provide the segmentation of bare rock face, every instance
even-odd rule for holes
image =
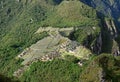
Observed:
[[[113,20],[107,20],[106,18],[105,23],[105,25],[107,29],[109,32],[111,39],[113,39],[117,37],[118,36],[118,32],[114,22]]]
[[[110,39],[112,43],[111,52],[114,56],[119,56],[120,55],[119,46],[119,45],[115,39],[117,38],[119,34],[116,28],[115,24],[113,20],[107,20],[106,18],[105,22],[105,26],[108,32]]]

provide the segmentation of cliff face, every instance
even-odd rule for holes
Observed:
[[[114,22],[113,20],[105,19],[105,27],[107,31],[108,31],[111,38],[112,39],[116,38],[118,36],[118,32]]]
[[[86,4],[94,8],[98,11],[98,13],[102,19],[103,25],[102,28],[102,38],[101,42],[103,39],[101,51],[104,52],[112,53],[114,55],[119,55],[119,46],[120,48],[119,43],[120,42],[116,40],[116,38],[119,39],[119,32],[120,18],[120,14],[119,16],[120,11],[120,7],[119,4],[120,6],[120,1],[118,0],[79,0]],[[93,45],[95,46],[91,47],[94,49],[92,49],[95,53],[97,50],[97,52],[101,49],[97,49],[100,48],[100,45],[98,48],[97,45],[99,44],[98,41],[100,42],[99,40],[97,41],[96,39],[96,44]],[[105,17],[108,17],[107,18],[107,19],[105,18],[106,19],[103,18],[101,16],[101,15]],[[108,19],[109,17],[111,19]]]
[[[102,52],[105,52],[113,54],[115,56],[119,56],[120,55],[119,46],[120,48],[119,43],[119,41],[115,38],[119,38],[119,31],[118,31],[116,26],[115,25],[114,21],[110,19],[105,18],[105,21],[104,19],[102,25],[103,23],[102,31],[101,29],[102,33],[102,42],[103,40],[102,48]]]
[[[114,21],[110,19],[106,19],[104,20],[103,21],[103,28],[102,26],[101,30],[91,45],[87,46],[92,50],[92,52],[97,54],[104,53],[110,53],[114,55],[115,56],[119,56],[120,55],[120,51],[119,47],[120,49],[119,42],[120,41],[116,40],[120,38],[119,35],[119,31],[118,31],[116,26],[115,25]],[[89,42],[89,39],[86,40]],[[87,37],[90,38],[90,37],[91,36]]]

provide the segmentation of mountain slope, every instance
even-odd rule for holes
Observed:
[[[101,55],[93,59],[86,69],[84,70],[80,76],[80,81],[83,82],[91,82],[89,81],[94,82],[111,82],[109,81],[115,82],[119,82],[120,80],[119,75],[120,77],[120,67],[118,63],[120,62],[120,59],[119,59],[107,54],[101,54]]]
[[[76,26],[90,26],[90,25],[92,26],[96,24],[96,25],[98,24],[97,17],[95,10],[94,10],[86,5],[78,1],[62,1],[59,5],[54,8],[52,12],[54,13],[50,13],[50,16],[48,16],[49,18],[43,22],[45,22],[46,23],[42,25],[46,26],[54,26],[61,27]]]
[[[21,59],[15,59],[16,56],[26,48],[35,43],[41,39],[47,36],[48,36],[47,32],[44,32],[36,34],[35,33],[38,29],[40,26],[44,26],[63,27],[72,27],[70,26],[76,27],[76,26],[84,29],[84,27],[92,28],[94,26],[98,27],[99,21],[96,14],[96,11],[94,10],[90,7],[78,1],[62,1],[61,3],[57,4],[51,4],[51,2],[52,0],[50,2],[47,0],[6,0],[2,1],[2,0],[1,1],[0,8],[1,6],[0,13],[1,18],[0,21],[1,21],[0,24],[0,58],[1,61],[0,66],[0,72],[8,76],[12,76],[14,71],[18,69],[21,65],[20,65],[23,60]],[[93,31],[89,32],[92,33],[93,33]],[[83,10],[86,9],[86,11]],[[9,71],[8,73],[6,72]]]
[[[26,81],[30,82],[34,81],[38,82],[40,81],[44,82],[48,82],[47,78],[51,81],[56,82],[60,81],[61,82],[65,81],[68,82],[72,82],[74,81],[79,82],[79,77],[81,73],[85,68],[87,71],[86,67],[91,61],[92,54],[99,54],[103,52],[102,48],[106,50],[110,48],[110,52],[107,53],[111,53],[111,48],[113,47],[113,51],[118,52],[119,50],[118,44],[119,40],[116,41],[116,40],[112,38],[112,40],[110,39],[112,34],[114,36],[114,24],[110,21],[108,19],[108,24],[102,20],[105,24],[101,23],[101,22],[96,13],[96,10],[77,0],[4,0],[0,0],[0,33],[0,74],[4,74],[4,75],[9,77],[13,77],[14,72],[18,70],[19,71],[21,72],[21,68],[25,66],[21,65],[21,64],[24,60],[17,57],[21,52],[24,52],[24,50],[32,45],[37,44],[35,45],[38,49],[45,49],[40,47],[39,47],[37,43],[41,41],[40,45],[45,44],[42,46],[46,46],[47,42],[51,41],[54,45],[55,46],[46,47],[47,49],[48,50],[52,47],[53,48],[60,43],[56,41],[54,43],[53,41],[53,37],[55,36],[49,36],[49,32],[51,35],[55,35],[56,30],[52,31],[49,31],[53,28],[59,29],[57,32],[59,32],[61,36],[74,41],[74,40],[79,42],[79,44],[83,46],[79,51],[79,48],[75,49],[80,53],[77,54],[78,56],[82,55],[83,57],[89,55],[91,59],[87,58],[77,58],[73,56],[68,58],[64,57],[58,57],[50,61],[43,62],[39,60],[40,61],[35,61],[36,63],[31,62],[27,67],[27,71],[24,71],[22,76],[18,78],[21,81]],[[71,35],[63,36],[66,35],[66,31],[64,29],[61,33],[60,29],[58,28],[70,28],[70,27],[74,28],[70,34]],[[66,51],[70,48],[76,48],[75,45],[71,44],[66,46],[65,47],[66,52],[70,52],[77,55],[71,51]],[[40,32],[36,33],[40,28],[45,29],[49,28],[50,30]],[[37,55],[40,55],[40,50],[39,51],[35,50],[36,53],[37,51]],[[44,38],[48,36],[52,40],[46,39]],[[104,26],[109,28],[102,29],[101,27],[105,28],[104,27]],[[69,53],[64,53],[65,55],[69,55]],[[47,59],[46,55],[46,52],[45,53],[44,51],[45,56]],[[63,40],[59,42],[64,42],[64,40]],[[114,45],[110,43],[114,42]],[[108,46],[106,48],[106,42]],[[48,54],[50,54],[49,51],[47,51]],[[52,45],[52,44],[47,43],[49,44],[47,45]],[[111,44],[109,48],[109,43]],[[105,39],[105,42],[102,40]],[[103,35],[105,35],[104,37],[103,39]],[[56,37],[55,40],[57,40]],[[115,46],[116,49],[114,49]],[[28,52],[23,53],[24,54]],[[48,41],[43,41],[46,40]],[[117,74],[116,72],[115,75]],[[43,78],[38,78],[41,77]]]
[[[119,4],[120,6],[120,1],[118,0],[104,0],[106,1],[102,0],[88,0],[90,1],[86,0],[79,0],[85,3],[99,11],[99,13],[101,13],[110,18],[113,18],[119,26],[120,24],[120,14],[119,16],[120,11],[120,7]]]

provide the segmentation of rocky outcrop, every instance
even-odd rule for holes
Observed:
[[[109,32],[111,39],[113,39],[117,37],[118,35],[117,29],[113,20],[109,19],[110,20],[105,19],[105,25],[107,29]]]
[[[107,28],[106,32],[108,32],[110,39],[112,43],[111,52],[114,56],[119,56],[120,55],[119,46],[116,40],[115,40],[118,36],[118,32],[113,20],[109,19],[110,20],[106,19],[105,20],[105,27]]]
[[[96,39],[94,43],[91,47],[91,49],[94,53],[99,54],[103,51],[104,53],[104,49],[105,51],[105,54],[107,52],[113,54],[115,56],[119,56],[120,55],[119,46],[116,40],[115,40],[118,36],[118,32],[116,27],[114,21],[110,19],[105,19],[103,27],[101,31]],[[106,48],[108,48],[110,49],[105,49]],[[106,47],[104,48],[102,47]]]

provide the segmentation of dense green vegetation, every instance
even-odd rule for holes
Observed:
[[[72,81],[76,82],[80,82],[78,81],[81,70],[79,66],[77,66],[79,65],[74,63],[74,62],[62,60],[60,59],[56,59],[56,60],[45,62],[40,62],[34,63],[30,66],[29,70],[27,70],[21,78],[22,82],[34,82],[32,81],[37,82],[74,82]],[[32,78],[31,76],[32,74]]]
[[[20,53],[26,48],[35,43],[41,39],[47,36],[48,36],[47,32],[39,33],[40,34],[35,33],[41,26],[45,27],[49,26],[62,28],[69,27],[79,27],[79,29],[73,32],[70,37],[71,39],[76,40],[81,44],[86,44],[86,41],[90,41],[87,43],[90,47],[94,43],[100,31],[100,25],[99,27],[100,22],[98,18],[95,10],[77,0],[69,0],[71,1],[65,0],[0,0],[0,74],[4,74],[6,77],[2,76],[0,76],[0,81],[6,82],[11,81],[8,77],[9,77],[13,78],[14,80],[13,75],[14,71],[21,67],[21,62],[24,60],[20,59],[16,59],[16,56]],[[84,81],[84,78],[88,78],[88,80],[95,81],[97,80],[90,80],[93,79],[91,72],[87,74],[84,72],[89,69],[95,70],[93,72],[93,73],[97,72],[102,69],[107,71],[106,72],[108,81],[112,79],[113,82],[118,82],[120,79],[118,79],[120,73],[119,70],[119,58],[115,58],[110,56],[105,56],[108,59],[105,61],[99,62],[97,61],[102,59],[104,56],[96,57],[95,61],[93,65],[88,65],[88,63],[94,59],[84,60],[83,59],[84,63],[83,67],[81,67],[76,63],[81,60],[74,57],[70,57],[68,56],[64,58],[66,59],[56,59],[52,61],[44,62],[38,61],[40,62],[34,63],[29,67],[29,68],[19,79],[20,81],[25,82],[74,82],[78,82],[81,80],[83,80],[83,82],[90,82],[88,81]],[[109,37],[107,38],[106,39],[107,33],[103,38],[109,41]],[[105,62],[108,67],[104,67],[105,65],[101,64]],[[118,43],[119,42],[119,38],[117,38]],[[87,64],[89,68],[86,69]],[[97,77],[96,76],[95,73],[93,76]],[[82,75],[81,74],[82,71]]]
[[[74,40],[78,41],[79,43],[84,45],[90,48],[95,42],[97,37],[99,36],[100,31],[100,27],[83,27],[85,28],[81,28],[73,32],[70,36],[71,39]],[[88,32],[88,30],[89,30],[89,31]]]
[[[113,55],[107,54],[102,54],[99,56],[94,58],[94,60],[90,63],[86,69],[87,70],[84,70],[80,76],[80,81],[85,82],[91,82],[89,81],[94,82],[98,82],[102,81],[98,78],[100,77],[106,81],[104,82],[111,82],[109,81],[115,82],[119,82],[120,80],[119,76],[120,78],[120,67],[118,63],[120,62],[119,56],[118,58],[111,56]]]
[[[22,1],[18,3],[17,1],[11,0],[5,0],[7,1],[3,1],[4,8],[0,9],[2,13],[0,13],[1,18],[2,17],[0,25],[0,43],[0,62],[1,60],[0,67],[0,73],[4,74],[8,76],[12,76],[13,72],[19,68],[20,66],[21,61],[20,60],[16,60],[15,57],[25,48],[36,42],[41,39],[48,35],[46,34],[48,33],[44,32],[40,34],[35,34],[36,31],[39,27],[37,23],[39,23],[36,21],[40,21],[44,18],[43,14],[44,11],[40,11],[41,8],[37,5],[36,4],[31,7],[32,3],[29,6],[29,8],[26,7],[28,7],[26,3]],[[33,17],[33,19],[36,19],[34,23],[30,22],[33,20],[29,20]],[[7,15],[7,9],[11,9],[11,13],[10,10],[8,14]],[[36,16],[41,16],[38,20]],[[33,9],[31,12],[30,9]],[[32,11],[35,10],[36,8],[36,11]],[[41,18],[42,16],[43,18]]]
[[[90,62],[92,60],[93,60],[94,57],[92,57],[91,56],[90,61],[86,60],[78,59],[76,57],[67,55],[66,54],[65,59],[56,59],[52,61],[42,62],[40,61],[36,63],[33,63],[30,67],[23,75],[23,76],[20,77],[21,81],[23,82],[27,81],[25,82],[34,82],[32,81],[39,82],[49,82],[47,81],[52,82],[74,82],[72,81],[77,82],[81,81],[79,80],[81,72],[83,71]],[[77,63],[80,61],[84,61],[84,64],[81,68]],[[32,74],[32,78],[31,76]]]
[[[76,58],[72,56],[67,56],[66,55],[65,60],[61,59],[56,59],[52,61],[45,62],[41,62],[33,63],[30,67],[23,75],[20,79],[23,81],[31,82],[33,81],[38,82],[42,81],[43,82],[49,82],[47,81],[56,82],[73,82],[73,81],[76,82],[100,82],[100,77],[104,79],[105,79],[106,82],[110,82],[110,81],[114,82],[118,82],[120,81],[119,76],[120,78],[120,67],[119,65],[120,59],[118,56],[117,58],[112,56],[111,54],[102,54],[99,56],[95,56],[91,57],[89,61],[83,60],[79,60]],[[78,66],[77,62],[79,61],[84,61],[84,62],[82,67]],[[32,74],[32,78],[31,76]],[[40,78],[37,78],[38,77]]]
[[[76,27],[80,26],[84,27],[85,26],[97,26],[99,21],[98,21],[97,17],[96,12],[95,10],[82,3],[78,1],[64,1],[62,2],[57,6],[53,8],[52,12],[48,13],[50,16],[44,21],[43,21],[42,25],[45,26],[61,27],[68,27],[75,26],[73,27],[77,26]]]
[[[0,75],[0,81],[3,82],[21,82],[17,80],[15,80],[12,78],[7,77],[3,75]]]

